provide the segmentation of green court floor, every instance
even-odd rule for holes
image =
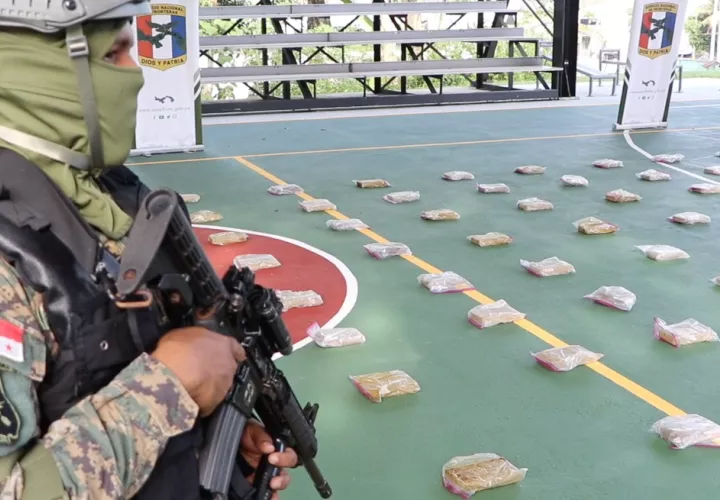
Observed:
[[[203,195],[195,209],[212,209],[224,214],[223,225],[277,234],[304,241],[340,258],[359,279],[358,303],[342,324],[359,328],[369,339],[365,345],[327,351],[312,344],[279,361],[302,399],[320,402],[318,462],[340,500],[438,500],[455,498],[441,487],[441,466],[453,456],[494,452],[529,470],[523,483],[479,493],[473,498],[497,500],[586,500],[715,499],[720,485],[720,450],[693,448],[674,452],[648,429],[668,412],[684,411],[720,421],[720,344],[707,343],[675,349],[652,338],[653,317],[675,323],[691,317],[720,331],[720,291],[708,281],[719,274],[720,196],[695,196],[686,190],[707,165],[720,164],[720,101],[674,104],[668,132],[632,133],[634,144],[650,153],[684,153],[686,173],[660,168],[629,146],[622,134],[611,133],[616,106],[596,106],[206,126],[204,153],[136,159],[135,171],[149,184]],[[532,326],[503,325],[480,331],[467,322],[466,313],[479,303],[464,294],[434,295],[417,285],[416,276],[426,271],[404,258],[375,261],[361,247],[373,240],[360,232],[340,233],[326,229],[327,213],[301,213],[296,196],[274,197],[265,192],[274,177],[303,186],[308,195],[333,201],[342,215],[363,219],[379,237],[408,244],[420,263],[460,274],[491,299],[504,299],[526,315]],[[582,367],[567,373],[551,373],[535,363],[529,353],[549,347],[541,338],[547,334],[604,354],[601,370]],[[347,376],[391,369],[405,370],[421,384],[421,393],[372,404],[355,391]],[[611,310],[582,299],[601,285],[622,285],[637,294],[637,303],[630,313]],[[572,263],[578,271],[573,275],[541,279],[529,275],[518,260],[540,260],[553,255]],[[394,191],[419,190],[422,199],[407,205],[391,205],[380,199],[388,190],[360,190],[351,180],[378,177],[389,180]],[[619,225],[622,230],[612,236],[582,237],[571,222],[591,214]],[[650,243],[678,246],[691,255],[688,261],[652,262],[633,247]],[[500,231],[515,237],[510,247],[483,249],[469,244],[467,235]],[[283,500],[319,499],[302,470],[296,470],[292,490],[282,495]],[[714,217],[707,226],[678,226],[665,221],[670,215],[693,210]],[[524,213],[514,208],[518,199],[536,196],[553,202],[553,212]],[[427,222],[420,219],[420,211],[446,207],[461,213],[459,221]],[[630,204],[608,204],[603,194],[619,187],[642,195],[642,202]],[[674,178],[669,182],[642,182],[634,174],[649,168],[667,170]],[[511,195],[479,195],[474,182],[509,184]],[[558,178],[565,174],[583,175],[591,182],[588,188],[563,188]],[[439,177],[449,169],[474,172],[477,181],[445,182]],[[543,176],[518,176],[512,169],[529,163],[548,167]],[[623,169],[599,170],[590,165],[599,158],[616,158],[626,163]]]

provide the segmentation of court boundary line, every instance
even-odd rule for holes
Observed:
[[[597,373],[663,413],[670,416],[684,415],[687,413],[668,401],[601,362],[597,361],[583,366]],[[527,319],[523,319],[513,323],[523,330],[553,347],[564,347],[569,345],[561,339]],[[236,156],[233,160],[275,184],[288,184],[285,181],[241,156]],[[399,256],[427,273],[438,274],[443,271],[414,255]],[[485,305],[496,301],[476,290],[461,292],[477,303]],[[357,231],[378,243],[387,243],[390,241],[370,229],[361,229]],[[325,210],[324,212],[338,220],[346,220],[350,218],[337,210]],[[316,199],[305,192],[294,194],[305,201],[311,201]]]
[[[345,280],[346,286],[346,294],[343,303],[334,316],[329,319],[321,328],[333,328],[349,315],[356,304],[359,290],[357,279],[348,266],[339,259],[333,255],[309,244],[299,240],[279,235],[225,226],[198,224],[193,224],[193,227],[206,229],[235,231],[282,241],[300,247],[325,259],[332,263],[340,272]],[[293,345],[293,352],[314,342],[312,338],[308,336]],[[277,353],[271,358],[274,360],[284,357],[281,353]]]
[[[671,169],[697,179],[716,185],[720,185],[720,182],[710,179],[686,170],[664,162],[655,162],[664,167]],[[623,133],[624,138],[629,146],[636,151],[647,158],[652,160],[654,156],[643,149],[636,145],[632,138],[629,130],[625,130]]]
[[[573,134],[550,136],[539,136],[495,139],[484,139],[469,141],[458,141],[434,143],[425,143],[378,146],[367,146],[363,147],[285,152],[249,154],[245,155],[234,155],[215,157],[192,158],[128,163],[127,167],[142,166],[147,166],[167,164],[194,163],[208,161],[230,160],[238,157],[249,158],[260,158],[284,156],[296,156],[316,154],[342,153],[353,152],[375,151],[445,147],[511,143],[528,141],[578,139],[585,138],[622,136],[623,132],[615,131],[611,132],[580,134]],[[720,126],[709,126],[707,127],[698,127],[671,129],[645,130],[634,132],[638,134],[669,133],[675,133],[712,130],[720,130]]]

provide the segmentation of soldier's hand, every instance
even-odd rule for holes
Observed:
[[[245,351],[235,339],[200,327],[188,327],[171,331],[162,337],[152,355],[175,373],[181,383],[199,407],[199,414],[203,417],[209,415],[220,404],[231,388],[238,364],[245,359]]]
[[[292,448],[288,448],[283,452],[276,452],[271,436],[266,432],[262,424],[254,420],[248,420],[242,437],[240,451],[245,459],[253,468],[257,468],[263,455],[269,455],[268,460],[270,464],[282,469],[279,475],[273,478],[270,482],[270,488],[274,491],[271,500],[279,500],[279,492],[288,488],[291,479],[286,469],[296,467],[298,463],[298,457],[296,453]],[[254,479],[254,474],[247,479],[252,483]]]

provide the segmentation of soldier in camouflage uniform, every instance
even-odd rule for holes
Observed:
[[[162,473],[155,471],[172,438],[189,434],[201,418],[210,414],[228,392],[238,362],[244,359],[243,349],[235,340],[200,328],[185,328],[164,333],[149,352],[142,352],[117,371],[95,392],[64,395],[72,402],[55,419],[44,413],[44,401],[56,400],[64,373],[52,373],[66,363],[51,317],[58,303],[31,284],[10,252],[0,258],[0,500],[115,499],[142,498],[182,500],[200,498],[199,492],[191,490],[197,482],[194,450],[175,452],[184,460],[169,459]],[[134,134],[136,97],[142,85],[142,74],[128,54],[133,40],[129,20],[136,15],[149,13],[149,4],[142,0],[55,0],[36,2],[0,0],[0,183],[7,179],[4,161],[25,161],[40,169],[72,204],[112,258],[121,259],[124,239],[133,220],[98,182],[110,165],[121,165],[129,152]],[[256,466],[261,456],[269,454],[269,462],[285,469],[297,466],[297,455],[291,449],[278,453],[260,424],[251,421],[243,437],[241,452],[249,466]],[[290,482],[285,470],[271,482],[275,498]],[[143,495],[141,489],[154,481],[153,490]],[[0,231],[0,238],[8,238],[6,231]]]

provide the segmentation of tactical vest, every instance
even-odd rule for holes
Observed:
[[[159,339],[169,328],[153,311],[128,312],[118,308],[92,277],[100,261],[112,266],[117,263],[102,247],[94,231],[83,219],[73,204],[39,168],[14,152],[0,148],[0,252],[19,272],[25,284],[42,293],[49,324],[60,346],[59,355],[48,363],[46,376],[38,391],[43,419],[40,423],[42,433],[68,409],[80,400],[107,385],[118,373],[143,352],[151,352]],[[200,426],[196,425],[195,429],[171,439],[147,482],[134,498],[138,500],[200,500],[197,453],[202,441]],[[125,212],[134,217],[142,200],[149,190],[129,169],[120,166],[105,173],[97,181]],[[169,261],[161,250],[154,260],[149,276],[171,271]]]

